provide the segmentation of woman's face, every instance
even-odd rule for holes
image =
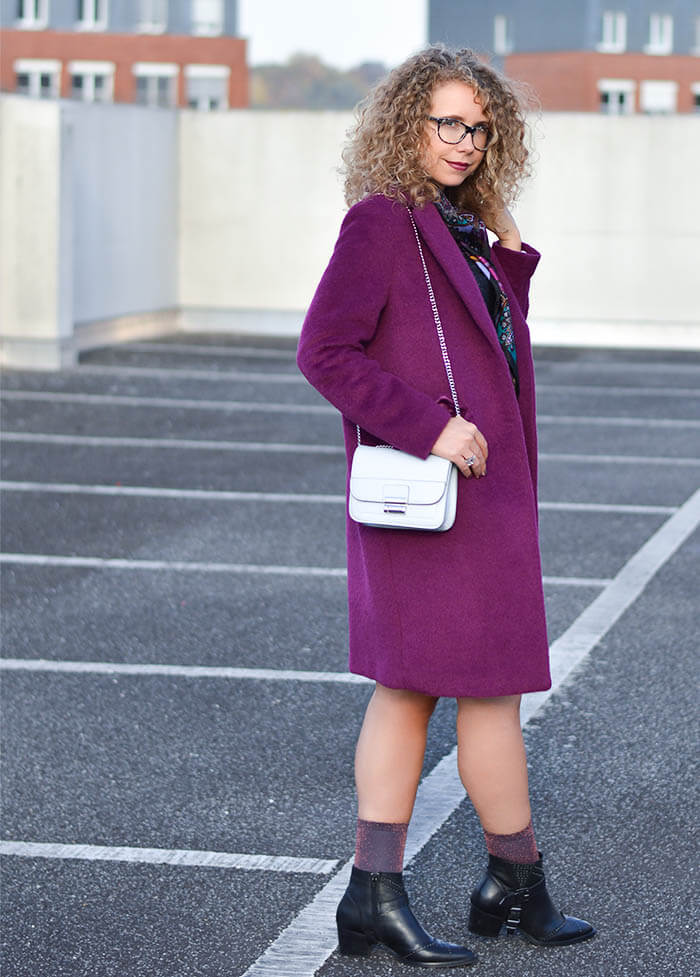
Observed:
[[[474,148],[472,137],[469,133],[457,144],[446,143],[439,138],[437,123],[427,120],[426,125],[426,141],[424,149],[423,164],[431,179],[443,188],[459,186],[476,171],[482,161],[484,154]],[[471,126],[489,123],[487,118],[475,96],[472,87],[460,80],[451,80],[436,86],[432,98],[430,116],[456,120]]]

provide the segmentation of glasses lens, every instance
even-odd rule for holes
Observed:
[[[461,141],[464,137],[465,133],[465,129],[464,125],[456,120],[448,119],[438,122],[438,135],[441,140],[446,143],[455,144]]]
[[[473,142],[475,149],[483,151],[487,148],[491,139],[490,131],[485,127],[477,126],[472,133]]]

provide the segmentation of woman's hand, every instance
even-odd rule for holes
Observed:
[[[486,440],[475,425],[458,416],[450,419],[433,446],[431,453],[449,460],[455,463],[464,476],[468,478],[472,476],[481,477],[486,474],[486,461],[488,454],[488,448]]]
[[[485,214],[483,218],[488,229],[492,231],[497,237],[501,245],[511,250],[520,251],[522,247],[522,241],[518,227],[511,213],[507,207],[503,206],[500,210],[495,211],[493,215]]]

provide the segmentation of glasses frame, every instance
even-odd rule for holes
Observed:
[[[475,126],[470,126],[460,120],[448,117],[438,117],[428,116],[428,120],[436,123],[438,138],[444,143],[448,145],[457,145],[463,141],[467,135],[471,136],[473,147],[475,151],[482,152],[486,152],[495,141],[495,135],[493,130],[487,128],[487,134],[488,138],[487,145],[482,149],[476,146],[474,140],[474,136],[477,131],[483,131],[484,123],[480,123]],[[440,131],[441,124],[446,122],[455,123],[463,127],[464,131],[460,138],[455,141],[450,141],[443,138]]]

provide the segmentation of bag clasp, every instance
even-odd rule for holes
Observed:
[[[390,513],[405,514],[408,508],[409,488],[408,484],[402,484],[390,483],[383,486],[383,505],[385,513]]]

